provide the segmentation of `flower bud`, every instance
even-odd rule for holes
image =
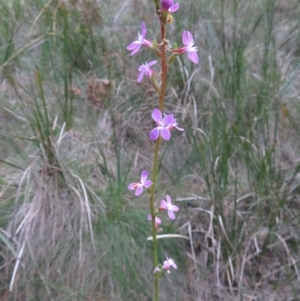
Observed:
[[[156,267],[153,272],[155,274],[156,273],[160,273],[161,271],[162,270],[158,267]]]
[[[163,10],[168,10],[173,4],[173,0],[160,0],[161,6]]]

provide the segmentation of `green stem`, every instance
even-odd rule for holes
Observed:
[[[156,7],[156,11],[158,14],[159,6],[159,0],[154,0],[154,2]]]
[[[157,139],[155,143],[154,157],[153,164],[153,170],[152,168],[153,174],[152,179],[153,185],[151,186],[150,199],[150,205],[152,220],[152,228],[153,248],[153,260],[154,268],[156,268],[158,264],[157,240],[156,234],[155,219],[154,199],[155,187],[157,173],[158,157],[158,153],[160,141],[160,139]],[[156,277],[154,280],[154,293],[155,291],[154,300],[158,301],[158,280]]]
[[[154,268],[156,268],[158,264],[157,238],[156,236],[157,232],[155,225],[155,218],[154,197],[156,180],[157,176],[158,156],[160,142],[162,138],[158,138],[155,143],[154,155],[152,173],[152,180],[153,184],[150,191],[150,207],[152,219],[152,226],[153,248],[153,260]],[[162,14],[160,14],[161,34],[162,45],[161,56],[161,66],[162,70],[161,75],[161,87],[159,90],[159,110],[163,113],[164,106],[164,102],[167,84],[167,69],[168,67],[166,57],[166,50],[165,31],[165,27]],[[158,278],[154,277],[154,301],[158,301]]]
[[[161,65],[162,69],[161,78],[161,86],[159,98],[159,108],[161,112],[163,112],[164,106],[164,100],[166,92],[167,84],[167,73],[168,69],[166,57],[166,50],[165,31],[165,26],[163,22],[163,18],[164,17],[160,16],[161,30],[162,47],[161,56]]]

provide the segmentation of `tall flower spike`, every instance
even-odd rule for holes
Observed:
[[[155,122],[156,122],[157,125],[158,126],[151,130],[150,135],[150,139],[154,141],[158,139],[160,135],[161,135],[164,140],[170,140],[171,136],[170,132],[168,129],[168,125],[169,127],[172,123],[174,119],[174,116],[172,115],[164,115],[164,119],[162,116],[162,114],[159,109],[154,109],[152,113],[152,117]]]
[[[141,82],[144,76],[144,75],[148,75],[150,78],[154,72],[154,71],[149,68],[153,66],[153,65],[157,63],[157,61],[151,61],[151,62],[143,64],[138,68],[138,70],[140,73],[138,77],[138,82]]]
[[[174,212],[179,211],[179,207],[176,207],[178,206],[172,204],[172,201],[170,196],[168,195],[166,195],[166,201],[163,199],[160,204],[159,210],[167,211],[170,219],[176,219]]]
[[[148,180],[147,181],[148,176],[148,172],[145,170],[143,170],[141,174],[141,178],[140,182],[135,182],[128,185],[128,189],[131,190],[135,190],[135,195],[138,196],[142,194],[143,190],[143,188],[148,188],[152,185],[152,181]]]
[[[152,42],[149,41],[145,39],[145,38],[147,31],[146,27],[144,22],[142,20],[141,25],[142,29],[142,33],[141,35],[138,31],[138,39],[129,45],[127,46],[127,50],[132,51],[131,53],[131,57],[132,56],[137,53],[141,46],[142,45],[144,45],[148,47],[152,47]]]
[[[161,10],[164,11],[169,11],[167,12],[172,13],[178,10],[179,8],[179,4],[177,3],[174,4],[174,0],[160,0],[161,6]]]

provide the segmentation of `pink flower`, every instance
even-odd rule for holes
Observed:
[[[161,6],[161,10],[163,11],[167,11],[171,13],[177,11],[179,8],[179,4],[177,3],[174,4],[174,0],[160,0]]]
[[[153,65],[157,63],[157,61],[151,61],[151,62],[143,64],[138,68],[138,71],[140,71],[140,73],[138,77],[138,82],[141,82],[144,76],[144,75],[148,75],[150,78],[154,72],[154,71],[149,68],[153,66]]]
[[[185,45],[184,47],[172,50],[172,52],[177,53],[188,53],[188,56],[191,61],[196,64],[200,63],[199,62],[199,58],[197,53],[198,49],[194,45],[195,42],[192,35],[189,31],[183,31],[182,38],[183,44]]]
[[[145,39],[145,38],[147,31],[146,27],[144,22],[142,20],[141,25],[142,29],[142,33],[141,35],[138,31],[138,39],[129,45],[127,46],[127,50],[132,51],[131,53],[131,57],[132,56],[137,53],[141,46],[142,45],[144,45],[148,47],[152,47],[152,43],[149,41]]]
[[[199,60],[197,52],[197,47],[192,46],[195,44],[192,34],[188,31],[183,31],[182,38],[183,44],[186,46],[182,48],[188,53],[189,60],[190,59],[193,63],[198,64],[199,62]]]
[[[141,174],[141,178],[140,182],[137,182],[129,184],[128,187],[129,190],[135,190],[135,195],[138,196],[142,194],[143,190],[143,188],[148,188],[152,185],[152,181],[148,180],[147,181],[148,173],[146,170],[143,170]]]
[[[176,120],[173,115],[170,115],[174,117],[173,118],[172,122],[170,122],[170,123],[167,127],[167,128],[170,132],[173,128],[175,128],[180,131],[184,131],[184,129],[179,127],[178,128],[178,124]],[[165,116],[167,116],[166,114]]]
[[[161,223],[161,219],[159,217],[155,216],[155,228],[158,229],[158,228]],[[151,214],[148,214],[147,218],[150,222],[152,219],[152,218]]]
[[[150,135],[150,139],[154,141],[157,140],[160,135],[161,135],[164,140],[170,140],[171,136],[170,131],[168,128],[172,123],[174,120],[174,116],[172,115],[164,115],[164,119],[162,116],[162,114],[159,109],[154,109],[152,113],[152,117],[155,122],[156,122],[157,125],[158,126],[151,130]]]
[[[171,197],[168,195],[166,195],[166,201],[163,199],[160,204],[159,210],[168,211],[168,215],[170,219],[176,219],[176,217],[174,213],[173,212],[179,211],[179,207],[176,207],[178,206],[172,204]]]
[[[170,268],[173,267],[175,269],[177,269],[177,266],[173,259],[169,258],[166,255],[167,261],[166,259],[163,263],[163,269],[165,269],[169,274],[170,272]]]

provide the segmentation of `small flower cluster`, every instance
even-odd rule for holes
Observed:
[[[161,211],[166,211],[169,218],[173,220],[177,218],[174,213],[175,212],[179,211],[179,207],[173,204],[170,196],[166,194],[166,200],[162,199],[159,207],[155,209],[155,227],[156,231],[160,232],[163,230],[159,228],[162,222],[160,218],[156,215]],[[144,188],[149,188],[153,184],[151,180],[147,180],[148,176],[148,172],[144,169],[141,174],[141,178],[140,181],[129,184],[128,187],[129,190],[135,190],[135,195],[138,196],[142,194]],[[158,265],[154,270],[154,274],[161,274],[164,270],[168,273],[170,273],[170,267],[177,269],[177,265],[175,263],[173,259],[167,257],[167,260],[163,261],[163,265]],[[147,219],[152,222],[152,215],[148,213]]]
[[[128,185],[128,189],[131,190],[135,190],[135,195],[138,196],[142,194],[143,190],[143,188],[148,188],[153,184],[151,180],[147,180],[148,174],[147,170],[143,170],[141,175],[141,179],[139,182],[135,182]],[[169,218],[173,220],[176,219],[174,212],[178,211],[179,209],[177,206],[172,204],[171,196],[167,195],[166,196],[166,200],[162,199],[160,202],[160,207],[157,208],[156,212],[163,211],[167,211]],[[161,224],[161,220],[156,216],[155,222],[157,226]],[[148,220],[152,220],[152,219],[151,215],[148,215]]]
[[[188,54],[188,57],[193,63],[198,64],[199,62],[199,58],[197,53],[198,49],[194,46],[195,42],[192,34],[188,31],[183,31],[182,36],[183,47],[169,50],[172,54],[174,56],[186,53]],[[133,42],[127,46],[127,50],[131,51],[131,56],[135,55],[143,45],[152,49],[153,49],[159,56],[160,52],[156,44],[146,39],[147,29],[145,23],[141,20],[141,35],[138,31],[138,38]],[[150,68],[158,62],[154,60],[141,65],[138,69],[140,73],[138,77],[138,82],[140,83],[145,75],[151,78],[157,74]],[[173,0],[161,0],[160,2],[161,6],[159,12],[167,14],[167,20],[171,13],[176,12],[179,8],[179,4],[174,2]]]

